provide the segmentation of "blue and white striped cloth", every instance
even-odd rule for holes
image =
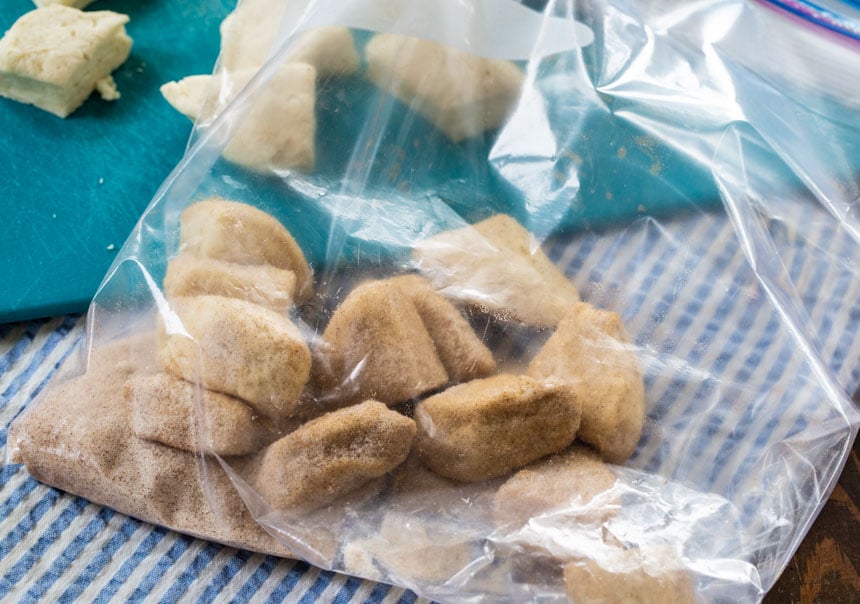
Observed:
[[[770,455],[778,443],[795,443],[793,450],[803,452],[804,438],[824,438],[845,426],[836,404],[823,400],[820,380],[750,266],[727,217],[719,214],[695,214],[667,223],[644,218],[622,230],[587,234],[547,242],[548,253],[575,281],[586,300],[620,311],[640,350],[647,385],[648,417],[645,434],[630,465],[727,497],[748,516],[744,524],[756,552],[776,548],[775,556],[757,558],[764,585],[769,585],[791,552],[790,544],[822,494],[804,495],[786,536],[759,522],[774,507],[765,487],[811,476],[786,476]],[[46,601],[281,602],[414,602],[414,593],[318,569],[307,564],[246,552],[184,536],[143,523],[35,482],[20,466],[4,466],[0,475],[0,601]],[[844,393],[852,393],[860,380],[860,248],[832,217],[813,205],[799,205],[790,223],[773,218],[767,230],[790,282],[813,349]],[[84,334],[82,318],[71,316],[0,327],[0,437],[4,446],[10,421],[29,404]]]

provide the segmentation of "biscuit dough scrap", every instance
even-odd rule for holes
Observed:
[[[572,304],[580,300],[576,288],[545,255],[528,231],[510,216],[499,214],[473,225],[443,232],[419,242],[414,246],[413,254],[420,272],[429,279],[441,293],[477,308],[537,326],[556,326]]]
[[[98,86],[107,100],[118,97],[114,86],[112,95],[110,74],[128,58],[132,44],[131,38],[126,34],[125,25],[129,20],[128,16],[110,11],[85,12],[58,3],[31,11],[19,18],[0,40],[0,95],[20,102],[34,105],[59,117],[66,117],[81,105]]]
[[[355,288],[334,312],[323,334],[324,344],[320,351],[324,368],[319,374],[322,387],[343,389],[350,398],[359,399],[373,398],[388,404],[403,402],[448,383],[448,375],[436,352],[436,348],[415,306],[396,284],[386,281],[373,281],[362,284]]]
[[[642,432],[644,420],[644,384],[635,352],[630,348],[629,338],[618,314],[596,308],[584,302],[574,305],[553,334],[529,365],[528,374],[538,379],[556,379],[568,383],[576,392],[583,406],[579,438],[595,447],[608,462],[623,463],[635,450]]]
[[[185,253],[173,258],[168,265],[163,285],[165,295],[169,298],[202,295],[215,295],[246,300],[260,305],[282,314],[289,312],[296,289],[296,276],[294,272],[267,265],[247,265],[206,258],[201,258]]]
[[[502,374],[452,387],[419,403],[414,414],[419,428],[417,451],[422,462],[439,475],[463,482],[474,482],[500,476],[570,445],[576,435],[580,420],[580,403],[571,389],[560,383],[546,383],[524,376]]]
[[[271,215],[250,205],[214,197],[193,204],[183,212],[180,221],[180,252],[203,258],[208,258],[245,265],[267,265],[295,273],[297,282],[296,300],[302,302],[311,296],[313,274],[300,247],[286,228]]]
[[[309,348],[298,328],[286,317],[256,304],[231,298],[207,295],[172,299],[169,316],[160,316],[157,335],[159,364],[168,372],[206,388],[242,399],[258,412],[276,420],[289,416],[300,403],[299,398],[309,378],[311,361]]]
[[[276,509],[297,514],[307,513],[332,501],[391,471],[406,459],[415,436],[415,422],[376,401],[366,401],[360,404],[329,413],[308,423],[273,443],[252,459],[246,471],[250,482],[268,504]]]
[[[433,123],[455,143],[501,126],[515,107],[524,79],[522,71],[512,62],[482,58],[468,52],[427,40],[392,34],[377,34],[368,44],[365,51],[368,64],[368,77],[378,87],[393,94],[415,111]]]
[[[197,395],[198,390],[194,384],[165,373],[151,375],[135,376],[124,385],[123,393],[129,404],[132,432],[138,437],[194,453],[213,453],[223,456],[245,455],[258,451],[280,436],[280,431],[272,421],[256,412],[242,401],[227,395],[199,388],[199,411]]]
[[[616,482],[616,478],[597,453],[585,446],[575,444],[567,450],[526,466],[511,477],[496,492],[493,504],[493,515],[497,525],[513,524],[520,525],[527,523],[530,518],[543,512],[560,508],[571,508],[576,510],[578,518],[588,521],[601,523],[609,518],[619,509],[620,499],[614,496],[609,501],[601,499],[599,507],[592,504],[595,499],[610,491]]]
[[[496,364],[491,351],[478,339],[470,325],[455,307],[442,296],[437,294],[430,283],[419,275],[405,275],[389,280],[396,286],[412,301],[436,347],[436,351],[452,382],[461,382],[488,376],[496,370]]]

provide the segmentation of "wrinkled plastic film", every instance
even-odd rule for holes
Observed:
[[[754,53],[749,40],[763,40],[784,23],[768,10],[739,2],[661,3],[644,7],[612,2],[548,2],[541,11],[515,3],[446,3],[430,12],[423,4],[345,2],[333,12],[315,2],[290,4],[281,18],[271,58],[257,74],[235,77],[222,59],[186,157],[160,191],[106,277],[89,315],[88,351],[97,351],[125,335],[154,331],[160,321],[169,335],[188,333],[163,287],[169,263],[180,249],[179,218],[192,203],[214,196],[250,204],[275,216],[295,238],[314,270],[314,295],[287,312],[313,350],[335,311],[359,283],[429,268],[414,251],[431,238],[504,212],[516,219],[576,287],[583,301],[620,314],[644,379],[646,421],[632,457],[614,467],[600,495],[513,521],[497,516],[504,477],[473,484],[455,483],[405,463],[385,476],[367,482],[334,502],[300,515],[269,505],[248,459],[208,451],[197,457],[197,474],[214,515],[226,524],[239,503],[224,499],[225,484],[236,491],[252,517],[280,546],[322,567],[405,586],[440,601],[470,601],[489,596],[502,601],[565,601],[574,582],[605,573],[688,577],[699,600],[756,600],[773,585],[833,487],[852,444],[860,416],[850,397],[859,382],[860,335],[853,319],[859,292],[856,216],[859,122],[825,80],[810,83],[811,63],[761,42]],[[455,142],[409,104],[368,80],[367,45],[378,33],[408,34],[449,44],[489,58],[515,60],[523,75],[517,102],[500,128]],[[280,76],[302,33],[321,26],[349,27],[360,59],[356,72],[317,79],[315,153],[312,169],[249,168],[230,160],[229,146]],[[470,326],[492,352],[500,372],[523,373],[553,330],[480,311],[469,315]],[[450,276],[437,290],[455,302],[493,307],[511,285],[458,286]],[[196,376],[197,438],[205,442],[204,390]],[[860,55],[837,45],[840,70],[860,65]],[[185,526],[182,530],[225,542],[230,538]],[[147,517],[171,526],[168,515]],[[329,405],[325,391],[314,400]]]

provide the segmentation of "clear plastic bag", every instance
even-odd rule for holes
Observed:
[[[855,95],[860,54],[836,38],[803,31],[770,9],[735,0],[687,3],[565,2],[350,2],[291,2],[267,21],[273,45],[255,40],[269,60],[257,74],[222,54],[221,69],[208,86],[188,153],[156,196],[109,272],[89,312],[87,343],[13,429],[9,453],[38,478],[138,517],[203,537],[281,555],[298,555],[322,567],[396,584],[441,601],[610,600],[635,592],[646,600],[756,601],[772,586],[828,495],[854,441],[860,415],[849,397],[860,382],[858,226],[860,120]],[[406,458],[408,431],[378,408],[357,410],[362,399],[390,397],[399,417],[419,416],[425,398],[453,383],[492,373],[524,374],[573,303],[539,258],[543,251],[592,307],[618,312],[631,338],[597,338],[584,352],[613,376],[615,359],[633,353],[644,380],[645,423],[633,454],[612,465],[578,465],[553,504],[553,468],[520,462],[503,474],[472,482],[441,477],[427,469],[434,450]],[[375,390],[360,383],[374,362],[371,353],[331,369],[329,323],[360,283],[417,272],[463,310],[475,335],[492,353],[495,367],[454,380],[452,368],[431,379],[432,353],[408,368],[398,347]],[[268,246],[266,217],[224,223],[217,205],[200,210],[194,237],[179,233],[196,203],[214,197],[240,202],[271,214],[291,233],[313,270],[312,277],[266,272],[249,286],[246,276],[219,276],[219,300],[185,306],[164,290],[167,270],[183,250],[232,245],[234,264]],[[329,26],[348,27],[361,63],[323,75],[288,65],[302,52],[303,32]],[[412,342],[416,327],[389,295],[364,298],[339,331],[348,342],[366,327],[371,351],[388,347],[382,316]],[[313,449],[321,441],[331,452],[368,445],[333,433],[360,425],[395,431],[402,450],[341,474]],[[291,318],[294,330],[285,337],[308,344],[282,362],[251,346],[237,362],[234,324],[260,325],[268,312]],[[174,394],[149,395],[156,387],[187,389],[194,406],[166,429],[159,414],[131,418],[137,394],[162,402]],[[206,391],[233,378],[244,385],[238,399],[274,401],[281,423],[213,403]],[[501,214],[513,217],[532,237],[518,253],[464,228]],[[259,446],[296,433],[309,423],[317,430],[285,447],[276,460],[282,474],[260,469]],[[172,337],[184,342],[169,363],[183,363],[185,374],[164,386],[136,382],[164,372],[158,356]],[[252,442],[220,440],[217,407],[227,423],[254,427]],[[223,317],[224,296],[243,298],[276,310],[240,312]],[[307,389],[293,374],[308,371],[339,376]],[[334,485],[303,474],[303,464],[329,467]],[[356,413],[325,426],[317,416],[344,406]],[[271,11],[282,6],[245,0],[239,9]],[[529,435],[542,444],[562,420]],[[301,130],[298,116],[312,115],[316,131]],[[203,349],[210,345],[234,355],[216,359]],[[777,31],[798,43],[773,46]],[[289,282],[273,293],[265,288],[281,277]],[[397,457],[396,469],[378,469]]]

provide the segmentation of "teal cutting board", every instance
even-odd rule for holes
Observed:
[[[160,84],[194,73],[211,73],[219,48],[218,24],[233,7],[236,0],[196,0],[192,2],[159,0],[98,0],[86,10],[112,10],[130,15],[127,31],[135,41],[128,61],[113,74],[123,98],[111,103],[92,96],[80,109],[64,120],[30,106],[0,99],[0,322],[85,310],[110,264],[158,187],[182,157],[192,124],[176,112],[160,97]],[[5,0],[0,3],[0,33],[8,29],[18,17],[35,7],[29,0]]]

